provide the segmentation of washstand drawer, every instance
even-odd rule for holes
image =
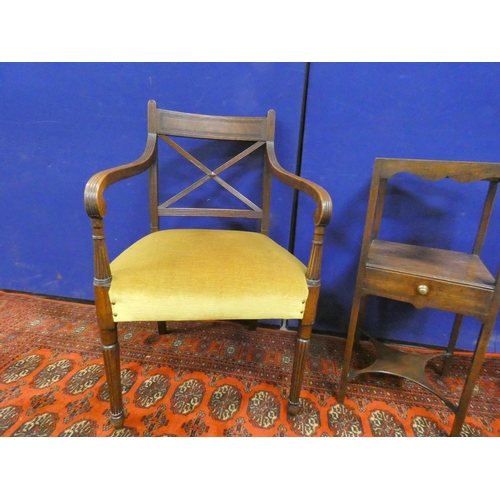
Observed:
[[[365,293],[411,303],[418,308],[430,307],[456,313],[458,308],[462,314],[480,317],[487,314],[493,295],[493,287],[479,287],[413,275],[367,267],[364,282]]]

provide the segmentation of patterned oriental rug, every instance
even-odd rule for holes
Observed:
[[[202,322],[170,323],[168,335],[159,337],[154,323],[123,323],[120,330],[123,389],[126,417],[124,430],[115,431],[108,423],[109,399],[93,305],[59,301],[16,293],[0,292],[0,436],[274,436],[446,436],[451,428],[453,414],[439,399],[416,384],[394,377],[375,375],[360,377],[349,384],[345,405],[338,404],[335,397],[343,355],[344,339],[315,334],[311,342],[302,395],[302,412],[292,419],[286,415],[286,401],[290,379],[294,340],[294,333],[264,328],[250,331],[243,325],[231,322]],[[462,436],[500,436],[500,355],[489,354],[486,360],[462,431]],[[429,378],[455,403],[471,358],[467,353],[455,356],[449,379],[441,380],[437,375],[441,361],[437,358],[427,365]],[[371,344],[363,342],[354,362],[366,366],[375,354]]]

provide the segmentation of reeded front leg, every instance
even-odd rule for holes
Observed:
[[[121,382],[119,345],[117,335],[117,330],[116,325],[111,329],[101,329],[101,338],[103,346],[103,353],[104,363],[110,398],[111,414],[111,424],[117,429],[123,428],[124,415],[122,399]]]
[[[287,406],[287,413],[293,416],[297,414],[300,409],[300,395],[303,379],[305,367],[305,363],[309,345],[312,328],[312,325],[305,325],[301,323],[297,334],[294,357],[293,364],[291,385],[289,398]]]
[[[315,319],[320,287],[319,279],[315,282],[309,281],[309,294],[305,305],[304,316],[299,326],[296,340],[292,371],[292,375],[289,399],[287,406],[287,413],[293,416],[299,412],[300,408],[300,394],[304,375],[306,358],[308,351],[312,329]]]
[[[109,289],[112,280],[104,234],[104,226],[102,218],[97,217],[92,219],[94,250],[94,291],[97,321],[99,326],[103,348],[103,356],[110,397],[111,415],[111,423],[116,428],[123,428],[124,416],[121,391],[119,348],[116,323],[114,321],[109,295]]]

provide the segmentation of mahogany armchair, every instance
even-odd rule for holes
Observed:
[[[274,147],[275,112],[271,109],[265,117],[235,117],[192,114],[158,109],[153,100],[148,102],[148,130],[146,146],[143,155],[134,162],[94,174],[86,185],[84,199],[86,211],[91,219],[94,250],[94,289],[97,319],[101,334],[106,375],[109,387],[112,424],[117,428],[123,427],[124,419],[120,375],[120,361],[117,322],[158,321],[159,333],[166,333],[166,321],[294,319],[299,321],[287,411],[294,416],[300,409],[300,394],[308,346],[315,317],[320,286],[320,276],[324,231],[331,218],[332,204],[329,194],[320,186],[285,170],[277,160]],[[104,230],[105,203],[104,192],[111,185],[147,170],[149,174],[149,208],[151,232],[126,249],[113,261],[109,262]],[[311,254],[307,266],[269,237],[272,177],[312,197],[316,205],[311,227],[313,233]],[[206,175],[163,203],[159,204],[158,171],[158,139],[164,141],[182,156],[201,170]],[[258,206],[221,178],[221,173],[247,156],[262,152],[262,207]],[[259,231],[221,229],[161,229],[159,222],[161,216],[194,216],[251,218],[259,220]],[[178,139],[187,137],[213,141],[236,141],[240,146],[238,154],[215,169],[208,168],[180,145]],[[245,209],[223,208],[175,207],[176,202],[195,189],[212,179],[246,205]]]

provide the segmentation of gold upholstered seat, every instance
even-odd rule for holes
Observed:
[[[260,233],[225,230],[182,229],[157,231],[146,236],[127,249],[111,263],[112,282],[109,293],[114,318],[116,322],[171,320],[223,320],[280,318],[285,319],[301,319],[308,294],[306,278],[306,267],[299,260],[268,237]]]
[[[148,103],[148,132],[144,154],[136,161],[97,173],[88,182],[85,191],[85,208],[92,221],[94,249],[94,292],[110,398],[111,422],[117,428],[123,426],[124,416],[120,375],[120,362],[117,323],[135,321],[157,321],[160,335],[168,333],[166,321],[243,320],[295,319],[299,321],[287,411],[294,416],[300,409],[300,395],[307,351],[318,302],[324,230],[331,218],[331,198],[323,188],[284,169],[277,160],[274,149],[275,113],[271,109],[265,117],[239,117],[192,114],[158,109],[154,100]],[[148,170],[150,234],[139,239],[110,262],[104,233],[105,191],[110,185]],[[273,178],[313,198],[314,208],[310,222],[311,250],[307,266],[270,238],[271,206],[271,185]],[[197,229],[192,226],[162,228],[159,221],[161,216],[224,218],[232,223],[228,228],[220,224],[214,229],[208,229],[206,224]],[[167,184],[172,190],[187,181],[188,185],[159,205],[159,178],[167,173],[175,180]],[[216,202],[205,195],[187,208],[185,202],[193,191],[208,184],[219,189]],[[241,179],[234,168],[227,176],[226,171],[238,162],[241,174],[248,173],[259,182],[258,188],[250,188],[246,178],[241,192],[232,184]],[[166,162],[159,162],[159,142],[166,148]],[[248,198],[253,195],[259,197],[260,205]],[[197,175],[192,179],[188,177],[189,169]],[[213,205],[204,206],[209,198]],[[252,223],[254,228],[243,229]],[[235,199],[237,206],[229,206]]]

